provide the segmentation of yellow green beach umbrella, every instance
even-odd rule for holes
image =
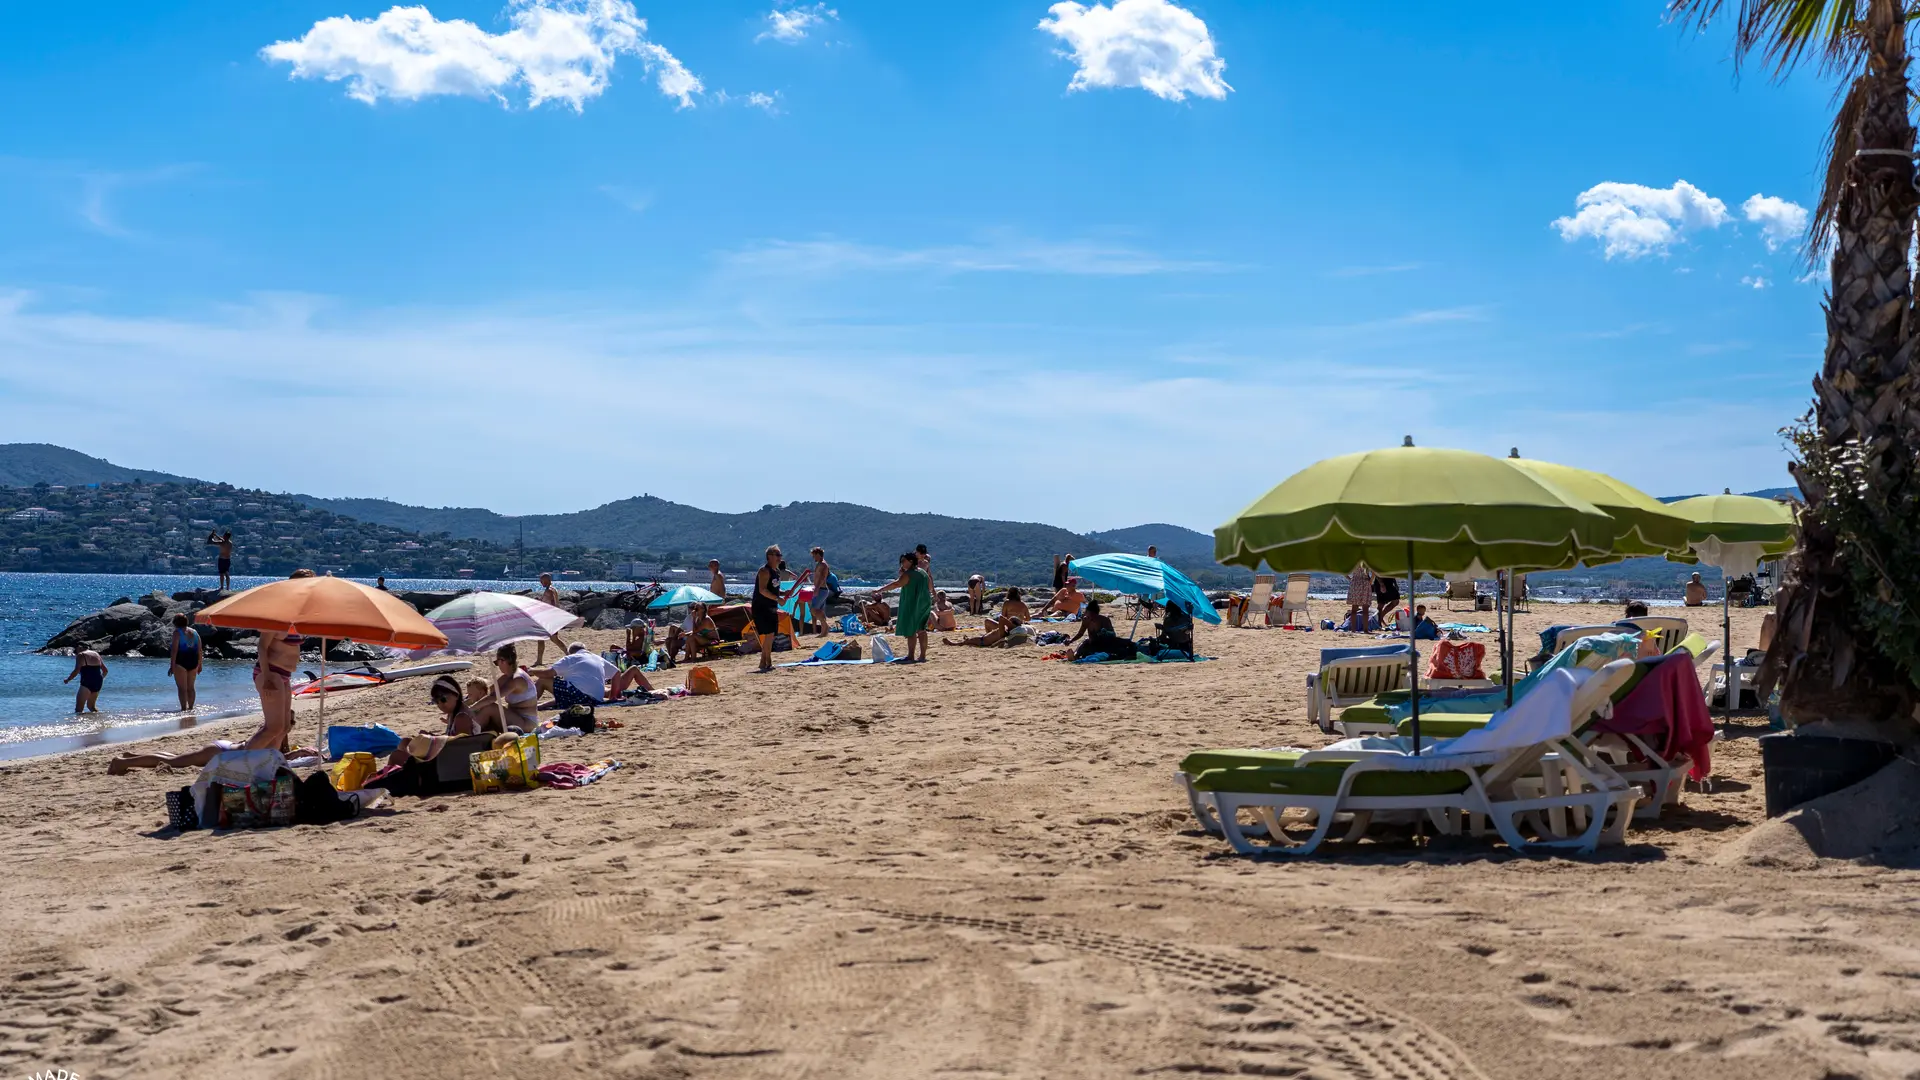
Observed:
[[[1559,486],[1505,460],[1468,451],[1414,447],[1409,437],[1404,446],[1325,459],[1294,474],[1215,532],[1217,561],[1256,569],[1263,560],[1276,570],[1348,573],[1362,563],[1376,573],[1407,577],[1407,601],[1414,603],[1414,578],[1420,573],[1491,575],[1492,570],[1529,571],[1570,566],[1584,554],[1609,553],[1617,532],[1614,519]],[[1419,654],[1410,619],[1408,629],[1413,751],[1419,753]]]
[[[1647,494],[1606,474],[1555,463],[1521,458],[1515,450],[1508,462],[1591,504],[1614,520],[1614,534],[1609,553],[1583,555],[1581,561],[1588,566],[1604,565],[1633,557],[1666,555],[1687,550],[1692,521]]]
[[[1730,494],[1730,489],[1719,495],[1698,496],[1670,503],[1668,508],[1692,521],[1689,533],[1690,553],[1670,556],[1673,561],[1703,563],[1723,570],[1723,638],[1726,649],[1723,725],[1730,726],[1732,708],[1740,691],[1734,665],[1730,620],[1730,591],[1724,583],[1727,579],[1755,572],[1760,560],[1781,557],[1794,549],[1797,519],[1791,505],[1767,498]]]
[[[1217,562],[1256,568],[1262,560],[1278,570],[1349,573],[1362,562],[1377,573],[1485,574],[1497,569],[1525,571],[1568,567],[1583,554],[1611,552],[1617,524],[1598,508],[1551,481],[1501,459],[1468,451],[1416,447],[1409,445],[1331,458],[1299,471],[1215,531]]]

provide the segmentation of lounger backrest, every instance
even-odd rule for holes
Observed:
[[[1665,616],[1648,616],[1624,620],[1625,623],[1645,630],[1652,634],[1657,645],[1662,653],[1669,652],[1689,636],[1689,625],[1684,618]]]
[[[1446,598],[1452,600],[1477,599],[1477,583],[1469,578],[1468,580],[1448,581]]]
[[[1321,668],[1320,683],[1324,690],[1340,698],[1360,698],[1395,690],[1405,689],[1409,663],[1404,653],[1399,655],[1347,657],[1329,662]]]
[[[1556,637],[1553,651],[1557,654],[1581,638],[1610,633],[1620,633],[1622,628],[1614,625],[1590,625],[1570,627],[1561,630]]]
[[[1270,574],[1256,575],[1254,588],[1249,603],[1250,610],[1263,611],[1270,603],[1276,577]]]

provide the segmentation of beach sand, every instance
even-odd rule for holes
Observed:
[[[722,695],[604,712],[626,728],[550,747],[549,759],[622,758],[628,767],[585,789],[401,801],[398,811],[335,826],[225,834],[164,832],[163,793],[191,775],[105,776],[106,750],[0,768],[9,859],[0,899],[16,921],[0,947],[0,1076],[61,1067],[88,1079],[169,1077],[1099,1077],[1210,1074],[1336,1078],[1593,1077],[1893,1078],[1920,1072],[1920,942],[1914,873],[1837,861],[1802,870],[1721,858],[1763,815],[1755,713],[1715,749],[1713,790],[1595,857],[1522,857],[1484,839],[1371,842],[1303,861],[1248,862],[1196,828],[1171,772],[1193,747],[1328,742],[1305,721],[1303,677],[1319,647],[1359,642],[1343,635],[1201,628],[1200,645],[1218,662],[1095,668],[1040,661],[1043,650],[934,649],[931,664],[748,673],[750,659],[718,663]],[[419,682],[335,695],[328,712],[415,731],[431,717]],[[1540,606],[1521,625],[1611,620],[1617,609]],[[1735,611],[1734,641],[1753,643],[1761,611]],[[1719,609],[1692,609],[1694,625],[1718,639]],[[162,740],[180,750],[205,733]]]

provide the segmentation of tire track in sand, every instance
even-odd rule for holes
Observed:
[[[1313,1075],[1363,1080],[1485,1080],[1484,1074],[1447,1038],[1411,1019],[1371,1005],[1353,994],[1316,987],[1270,969],[1179,944],[1133,938],[1023,920],[877,910],[877,914],[909,923],[972,931],[1093,954],[1158,971],[1193,983],[1222,997],[1218,1017],[1205,1021],[1213,1047],[1234,1056],[1242,1074],[1291,1076],[1318,1069]],[[1211,1071],[1205,1064],[1174,1063],[1140,1070],[1144,1072]]]

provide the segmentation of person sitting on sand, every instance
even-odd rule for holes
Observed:
[[[1058,614],[1070,619],[1077,619],[1087,601],[1086,595],[1079,591],[1077,578],[1069,577],[1066,581],[1063,588],[1055,592],[1048,602],[1033,618],[1042,619]]]
[[[1163,621],[1154,625],[1161,631],[1152,641],[1162,646],[1192,654],[1194,646],[1194,620],[1189,611],[1180,604],[1169,599]]]
[[[533,676],[519,666],[515,646],[510,643],[499,647],[494,657],[498,676],[481,702],[470,702],[470,707],[484,729],[511,730],[524,734],[537,729],[536,703],[540,695],[540,689]]]
[[[893,616],[892,611],[885,601],[877,596],[872,596],[868,599],[857,601],[861,621],[871,630],[883,630],[891,623]]]
[[[640,667],[631,667],[623,671],[587,649],[584,643],[575,642],[568,644],[568,653],[552,666],[552,692],[556,703],[563,706],[582,704],[592,705],[618,699],[628,689],[634,687],[647,691],[653,690]]]
[[[1112,619],[1102,613],[1099,601],[1089,601],[1078,629],[1066,644],[1071,646],[1083,637],[1087,638],[1075,652],[1075,659],[1081,659],[1096,653],[1111,653],[1113,644],[1119,640]]]
[[[1649,607],[1644,601],[1630,600],[1625,605],[1624,619],[1644,618],[1649,616]]]
[[[932,628],[945,632],[952,632],[958,629],[957,620],[954,607],[944,591],[936,590],[934,594],[932,613]]]
[[[717,625],[711,616],[708,605],[703,602],[690,605],[686,621],[678,629],[682,630],[681,641],[688,661],[710,658],[721,637]]]
[[[100,653],[91,649],[76,650],[74,668],[62,683],[72,682],[77,676],[81,682],[76,693],[74,713],[90,712],[98,713],[97,698],[109,669]]]
[[[1415,640],[1438,640],[1441,635],[1437,624],[1428,614],[1426,605],[1419,604],[1415,606],[1412,634]]]
[[[1708,594],[1700,573],[1694,571],[1685,586],[1684,599],[1684,605],[1690,607],[1703,606],[1706,602]]]
[[[974,647],[995,647],[1019,633],[1024,635],[1023,624],[1032,617],[1019,589],[1015,587],[1008,590],[1000,616],[987,618],[982,634],[957,640],[942,638],[943,645]]]

